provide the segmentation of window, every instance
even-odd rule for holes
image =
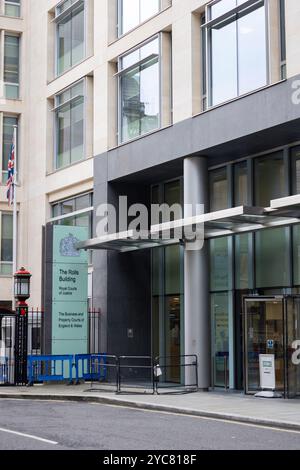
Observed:
[[[20,17],[21,4],[21,0],[5,0],[5,8],[4,12],[6,16],[15,17]]]
[[[0,243],[0,275],[12,275],[13,248],[13,216],[10,214],[0,212],[0,236],[1,234]]]
[[[296,147],[292,149],[291,153],[292,173],[292,190],[293,194],[300,194],[300,147]]]
[[[257,288],[262,288],[288,286],[290,285],[289,256],[289,228],[277,228],[275,229],[262,230],[256,233],[255,237],[256,257],[256,284]]]
[[[230,255],[231,237],[223,237],[210,240],[210,291],[221,291],[230,290],[232,282],[231,275],[231,264]]]
[[[91,239],[93,235],[93,193],[88,193],[82,195],[59,202],[52,205],[52,218],[50,222],[57,225],[88,227],[88,235]],[[90,256],[90,265],[92,262],[92,253]]]
[[[18,125],[18,117],[3,116],[3,128],[2,151],[2,183],[6,185],[7,177],[8,162],[10,154],[14,131],[14,126]]]
[[[244,205],[245,207],[248,203],[248,166],[247,161],[243,161],[234,165],[234,204],[236,207]]]
[[[286,37],[285,18],[285,0],[280,0],[279,13],[280,11],[280,34],[281,64],[281,79],[286,79],[287,77],[286,62]]]
[[[157,36],[155,39],[119,59],[119,74],[120,114],[119,119],[120,141],[125,142],[132,139],[159,128],[160,126],[160,57],[159,52],[160,40]]]
[[[267,40],[265,2],[253,0],[251,4],[242,0],[220,0],[207,8],[207,21],[204,27],[207,33],[207,51],[209,67],[208,73],[209,81],[209,105],[213,106],[249,92],[267,84]]]
[[[83,60],[85,53],[85,0],[65,0],[56,7],[57,39],[57,74],[61,74]]]
[[[225,209],[229,207],[229,190],[227,172],[227,168],[225,167],[215,170],[214,170],[209,173],[210,183],[210,211],[212,212]]]
[[[84,157],[84,115],[85,107],[84,88],[85,82],[81,81],[55,97],[55,110],[54,108],[56,124],[56,169],[63,168],[83,159]]]
[[[4,74],[5,96],[8,99],[19,99],[19,65],[20,39],[18,36],[10,35],[6,34],[4,44]]]
[[[271,200],[282,197],[287,196],[285,189],[285,172],[284,161],[282,151],[274,154],[269,155],[255,159],[254,166],[255,164],[255,206],[268,207]]]
[[[160,8],[160,0],[119,0],[118,11],[119,9],[119,35],[124,34],[138,25],[152,16],[159,12]]]

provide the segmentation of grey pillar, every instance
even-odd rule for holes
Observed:
[[[208,244],[206,241],[202,250],[192,251],[185,250],[184,290],[185,306],[185,354],[196,354],[198,357],[198,366],[199,388],[206,391],[210,385],[210,319],[209,296],[209,275]],[[184,164],[184,204],[204,204],[204,211],[208,212],[208,171],[206,158],[202,157],[190,157],[185,159]],[[186,374],[186,381],[191,380]]]

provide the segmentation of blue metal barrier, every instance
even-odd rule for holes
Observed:
[[[76,383],[79,383],[80,379],[86,380],[105,380],[107,376],[107,354],[76,354],[75,357],[76,379]]]
[[[5,383],[8,381],[8,357],[0,357],[0,382]]]
[[[45,356],[28,356],[28,384],[32,385],[36,382],[67,381],[72,382],[73,355],[49,355]]]

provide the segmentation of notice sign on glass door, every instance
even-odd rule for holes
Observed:
[[[262,390],[275,390],[276,386],[275,373],[275,355],[273,354],[260,354],[259,356],[260,378],[260,386]]]

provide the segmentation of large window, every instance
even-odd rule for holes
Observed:
[[[70,88],[55,97],[55,110],[54,108],[56,124],[56,167],[57,169],[65,167],[83,159],[84,157],[84,119],[85,101],[84,97],[85,81],[81,81]]]
[[[255,206],[265,207],[269,206],[271,200],[282,197],[287,196],[285,185],[285,170],[283,152],[279,152],[255,159]]]
[[[12,275],[13,248],[13,218],[11,214],[5,213],[0,213],[0,275]]]
[[[3,126],[2,149],[2,183],[6,183],[7,178],[8,162],[10,154],[14,131],[14,126],[18,125],[18,117],[4,116],[3,119]]]
[[[124,34],[138,25],[152,16],[159,12],[161,0],[118,0],[119,20],[119,35]]]
[[[120,133],[120,141],[124,142],[137,137],[154,130],[160,127],[160,56],[159,51],[160,39],[157,37],[148,43],[119,59],[119,74],[120,110],[119,123]]]
[[[66,0],[60,3],[56,8],[57,38],[57,74],[61,74],[83,60],[85,53],[85,0]]]
[[[19,99],[19,62],[20,44],[20,40],[19,36],[11,35],[6,34],[4,42],[4,74],[5,96],[8,99]]]
[[[266,19],[265,2],[254,0],[250,3],[243,0],[220,0],[207,8],[207,21],[204,27],[207,33],[207,54],[209,66],[208,71],[209,84],[208,88],[209,96],[209,105],[213,106],[221,103],[266,85],[268,81],[267,72],[267,42]]]
[[[210,183],[210,211],[212,212],[228,208],[229,204],[229,188],[227,170],[227,166],[222,168],[211,171],[209,175]]]
[[[4,7],[4,12],[6,16],[15,17],[20,17],[21,5],[21,0],[5,0]]]
[[[256,285],[258,288],[281,287],[289,286],[291,281],[289,267],[290,260],[289,253],[289,229],[283,228],[278,228],[274,229],[257,231],[255,238],[256,256]]]
[[[93,193],[87,193],[82,195],[55,203],[52,206],[52,219],[49,221],[56,225],[84,227],[88,228],[88,237],[92,239],[93,233]],[[90,265],[92,262],[92,254],[90,252],[89,259]]]

